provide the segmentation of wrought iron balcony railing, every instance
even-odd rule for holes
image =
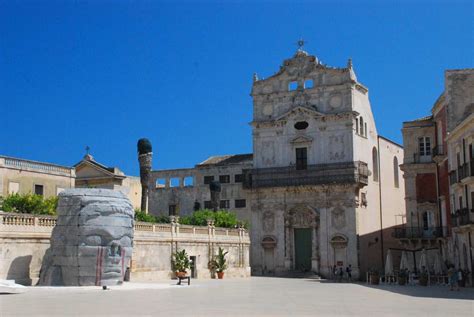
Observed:
[[[459,210],[458,210],[453,214],[451,216],[452,220],[452,224],[454,227],[466,225],[470,224],[474,224],[474,216],[472,216],[472,220],[468,208],[464,208]],[[474,213],[474,209],[471,209],[471,213]]]
[[[421,227],[403,227],[399,228],[395,228],[393,234],[394,238],[399,239],[434,239],[446,236],[448,231],[447,227],[429,227],[425,228]]]
[[[368,184],[368,168],[367,163],[359,161],[354,162],[350,162],[327,164],[308,165],[306,170],[297,170],[295,166],[268,168],[264,168],[244,170],[245,179],[243,185],[245,189],[254,188],[277,187],[313,185],[340,183],[358,183],[364,186]]]
[[[434,146],[432,153],[433,151],[433,156],[442,156],[446,155],[445,149],[444,149],[443,145],[439,145],[435,147]]]
[[[422,155],[419,153],[414,153],[413,156],[413,163],[419,164],[422,163],[432,163],[433,161],[431,154],[429,155]]]

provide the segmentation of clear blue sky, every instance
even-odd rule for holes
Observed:
[[[361,1],[281,2],[267,1],[254,4],[247,2],[190,2],[180,3],[149,1],[0,1],[0,108],[2,127],[0,135],[0,154],[72,166],[81,159],[86,145],[91,146],[91,153],[98,161],[111,166],[117,166],[129,174],[138,175],[136,141],[141,137],[149,137],[154,147],[154,169],[190,167],[211,155],[252,152],[251,129],[252,101],[249,95],[254,71],[265,78],[276,72],[284,59],[292,56],[296,49],[295,42],[301,37],[307,40],[306,50],[330,66],[343,67],[351,56],[359,80],[369,88],[370,100],[380,134],[401,143],[401,122],[427,115],[444,86],[444,69],[474,67],[474,1],[392,1]]]

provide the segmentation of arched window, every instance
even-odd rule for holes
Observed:
[[[361,135],[364,136],[364,126],[363,119],[361,116],[359,122],[360,123],[360,127],[359,130]]]
[[[378,160],[378,155],[376,147],[373,147],[372,154],[373,172],[373,181],[374,181],[378,182],[379,180]]]
[[[398,160],[396,156],[393,159],[394,178],[394,186],[397,188],[399,188],[399,173],[398,168],[399,170],[398,164]]]
[[[354,119],[356,120],[356,125],[355,123],[356,127],[356,133],[359,134],[359,119],[358,118]]]

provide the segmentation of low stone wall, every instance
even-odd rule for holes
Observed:
[[[217,228],[211,223],[204,227],[185,226],[175,222],[168,224],[154,224],[138,222],[135,225],[133,254],[131,265],[131,281],[151,281],[171,278],[173,275],[171,263],[171,254],[178,250],[186,249],[188,255],[195,258],[195,278],[212,278],[207,266],[212,255],[217,253],[219,246],[229,252],[226,258],[229,266],[225,277],[250,277],[249,255],[250,239],[247,231],[243,228],[233,229]],[[56,223],[56,217],[8,213],[0,212],[0,279],[13,279],[24,285],[35,285],[38,280],[43,257],[50,244],[51,233]]]

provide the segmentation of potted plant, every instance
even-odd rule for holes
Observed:
[[[185,249],[184,249],[173,254],[173,261],[172,259],[173,267],[177,277],[182,277],[186,276],[186,270],[190,268],[190,263],[188,255]]]
[[[224,250],[220,247],[219,246],[219,250],[215,260],[216,264],[216,270],[218,278],[219,279],[223,279],[224,275],[224,271],[227,269],[227,265],[225,257],[228,253],[228,251],[224,252]]]
[[[370,284],[375,285],[379,285],[380,277],[380,275],[378,271],[379,270],[373,269],[369,271],[369,276]]]
[[[408,275],[407,269],[403,269],[399,271],[398,276],[398,284],[401,285],[406,285],[407,281]]]

